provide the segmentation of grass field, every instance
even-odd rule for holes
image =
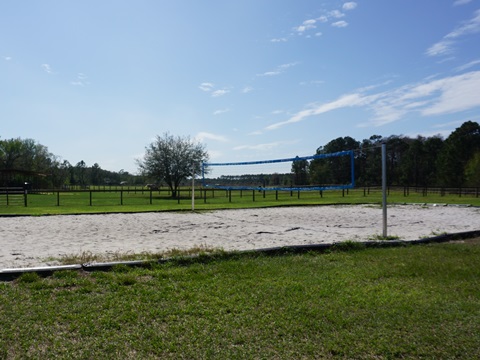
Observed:
[[[346,358],[355,359],[480,358],[480,239],[456,243],[381,249],[364,249],[361,244],[345,244],[327,253],[294,254],[272,257],[256,254],[227,254],[220,252],[195,258],[179,258],[167,264],[152,263],[142,268],[116,267],[110,272],[59,271],[44,279],[35,273],[26,273],[13,282],[0,283],[0,359],[49,358],[100,358],[275,359]],[[136,191],[120,191],[114,192],[86,191],[82,192],[47,192],[28,195],[28,206],[0,206],[0,215],[32,215],[191,210],[191,194],[186,191],[179,201],[165,194]],[[197,193],[195,210],[304,205],[382,203],[381,191],[357,189],[348,191],[310,192],[233,192],[217,191],[206,198]],[[427,203],[480,205],[479,197],[469,196],[411,193],[407,196],[401,191],[390,191],[388,203]]]
[[[0,359],[48,358],[70,358],[273,359],[347,358],[352,359],[472,359],[480,358],[480,248],[478,240],[465,242],[382,249],[364,249],[359,245],[347,251],[340,249],[323,254],[315,253],[270,257],[259,255],[230,255],[219,253],[214,257],[186,258],[164,265],[154,264],[145,268],[116,267],[114,271],[85,273],[72,271],[58,272],[46,279],[29,272],[13,282],[0,283]]]
[[[110,191],[104,192],[99,188],[91,191],[63,192],[46,192],[29,194],[27,198],[27,207],[23,206],[23,199],[18,200],[15,206],[0,205],[0,215],[33,215],[56,214],[103,213],[116,212],[143,212],[147,211],[190,210],[192,206],[191,192],[187,188],[183,190],[179,199],[170,197],[168,191],[156,192],[143,191],[138,189]],[[207,209],[248,208],[257,207],[307,205],[382,203],[382,192],[378,188],[367,191],[363,189],[354,189],[347,191],[325,191],[321,193],[317,191],[291,192],[287,191],[278,192],[272,191],[261,192],[249,190],[228,192],[223,190],[209,191],[206,195],[198,190],[195,195],[195,210]],[[429,193],[425,195],[420,192],[412,192],[407,196],[400,190],[389,192],[387,201],[391,203],[432,203],[465,204],[480,206],[480,198],[473,193],[467,196],[462,196],[449,194],[442,196],[437,193]]]

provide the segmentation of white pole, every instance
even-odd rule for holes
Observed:
[[[192,167],[192,211],[196,210],[195,209],[195,165],[193,162]]]
[[[386,239],[387,237],[387,182],[386,149],[386,145],[384,142],[382,145],[382,197],[383,219],[383,238]]]

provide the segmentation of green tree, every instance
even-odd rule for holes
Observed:
[[[156,136],[155,141],[145,148],[146,151],[142,159],[137,160],[140,172],[150,177],[159,181],[163,181],[168,185],[172,192],[172,197],[176,197],[178,188],[181,182],[189,177],[194,173],[197,175],[201,173],[201,163],[208,161],[208,154],[203,144],[194,141],[187,137],[174,136],[164,132],[163,136]]]
[[[35,185],[44,187],[51,186],[51,180],[46,175],[50,175],[55,162],[55,156],[49,152],[47,147],[36,142],[32,139],[25,139],[16,138],[16,139],[0,140],[0,170],[2,170],[2,183],[6,185],[11,184],[19,185],[27,181]]]
[[[437,164],[436,160],[443,147],[443,140],[439,135],[427,138],[420,136],[414,139],[410,139],[408,148],[402,160],[401,169],[401,181],[402,185],[424,186],[432,186],[437,184]]]
[[[466,165],[465,172],[465,176],[467,184],[467,186],[476,186],[476,187],[480,186],[480,151],[479,151],[474,154],[474,155],[468,162]]]
[[[379,135],[373,135],[368,139],[364,139],[361,144],[359,153],[356,158],[355,167],[355,172],[358,185],[368,186],[381,184],[381,145],[385,139]]]
[[[438,160],[439,171],[439,175],[443,185],[455,187],[466,185],[466,180],[465,169],[467,164],[480,148],[480,126],[477,122],[467,121],[454,131],[450,135],[445,141],[444,146]]]
[[[59,158],[55,157],[51,167],[50,173],[51,177],[51,182],[54,188],[59,188],[67,184],[67,182],[69,175],[69,167],[71,167],[70,163],[66,160],[62,161]]]
[[[350,157],[346,156],[342,156],[340,157],[336,157],[317,159],[311,161],[309,170],[310,172],[311,183],[318,184],[346,184],[351,182],[351,174]],[[317,149],[316,154],[327,154],[351,150],[358,150],[360,147],[360,143],[351,137],[347,136],[348,137],[340,137],[331,141],[324,146]]]
[[[82,186],[85,186],[86,184],[86,174],[87,168],[86,163],[82,160],[76,164],[75,169],[76,174],[78,179],[78,183]]]
[[[24,151],[23,141],[19,138],[14,139],[4,140],[0,141],[0,168],[9,170],[13,169],[20,169],[20,159],[22,158]]]
[[[92,185],[99,185],[101,182],[102,169],[98,163],[94,163],[90,170],[90,181]]]
[[[309,164],[307,160],[303,159],[299,159],[297,155],[298,160],[294,160],[292,163],[292,168],[291,170],[294,176],[293,183],[294,181],[294,185],[308,185],[308,170]]]
[[[398,136],[392,135],[386,139],[387,161],[387,183],[395,185],[400,185],[402,177],[402,162],[404,161],[406,153],[409,148],[409,142],[411,142],[411,139],[402,136]]]

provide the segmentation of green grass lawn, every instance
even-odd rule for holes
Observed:
[[[365,359],[421,358],[432,359],[480,359],[480,246],[477,239],[464,242],[380,249],[334,250],[325,254],[313,253],[270,257],[259,255],[221,255],[180,260],[165,265],[155,264],[145,268],[128,268],[122,265],[110,272],[91,272],[61,271],[45,279],[29,272],[13,282],[0,283],[0,359],[44,358],[135,359],[143,358],[200,359],[293,359],[334,358]]]
[[[192,204],[191,193],[187,190],[182,191],[180,199],[170,197],[166,192],[153,192],[151,197],[149,191],[133,190],[129,191],[105,192],[98,191],[70,192],[49,192],[27,195],[27,207],[23,206],[23,200],[17,201],[16,205],[0,205],[0,215],[34,215],[127,212],[170,211],[192,210]],[[195,210],[204,210],[280,206],[322,205],[335,204],[360,204],[364,203],[381,204],[382,200],[382,192],[377,189],[366,192],[363,188],[346,191],[325,191],[321,193],[317,191],[292,192],[286,191],[277,192],[273,191],[262,192],[249,190],[228,192],[221,190],[207,193],[207,197],[197,189],[195,201]],[[431,194],[424,195],[412,192],[407,196],[401,191],[390,191],[386,201],[390,203],[420,203],[465,204],[480,206],[480,197],[476,197],[475,194],[467,196]]]

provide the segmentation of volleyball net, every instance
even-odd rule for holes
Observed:
[[[349,189],[355,187],[354,162],[354,150],[322,154],[310,156],[281,159],[245,162],[215,163],[202,163],[202,184],[204,188],[231,190],[302,191],[317,191],[343,189]]]

